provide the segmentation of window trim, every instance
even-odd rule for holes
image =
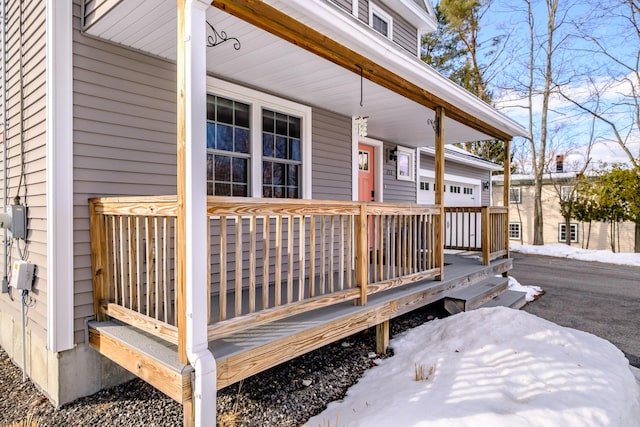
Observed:
[[[571,239],[570,242],[573,243],[579,243],[578,237],[579,235],[579,224],[577,223],[570,223],[570,229],[571,229],[575,228],[575,239]],[[558,242],[561,243],[565,243],[567,239],[562,239],[562,228],[567,224],[563,223],[559,223],[558,226]]]
[[[520,222],[509,222],[509,240],[516,240],[520,241],[522,238],[522,223]],[[513,237],[511,231],[512,231],[511,226],[513,225],[517,225],[517,233],[518,233],[517,237]]]
[[[521,194],[521,188],[519,187],[510,187],[509,190],[509,203],[512,204],[521,204],[522,199]],[[516,200],[513,200],[511,196],[513,194],[517,194]]]
[[[398,146],[396,148],[396,179],[398,180],[414,182],[415,178],[415,150],[406,147]],[[400,163],[400,157],[405,155],[408,159],[409,166],[408,175],[401,174]]]
[[[378,6],[372,2],[369,2],[369,26],[377,33],[389,39],[389,40],[393,40],[393,17],[388,13]],[[373,27],[373,18],[374,14],[386,22],[388,26],[388,35],[383,34],[381,33]]]
[[[262,198],[262,112],[263,108],[282,113],[301,117],[302,121],[301,131],[302,149],[301,199],[312,199],[312,108],[308,106],[291,101],[209,76],[207,76],[207,93],[228,98],[249,104],[251,117],[250,122],[251,141],[250,150],[250,183],[251,193],[249,197],[256,198]]]
[[[566,186],[560,186],[560,200],[563,201],[567,201],[572,197],[572,193],[574,186],[568,185],[564,185]]]

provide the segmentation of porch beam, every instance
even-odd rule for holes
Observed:
[[[272,34],[355,73],[360,74],[365,78],[402,96],[428,108],[434,110],[438,107],[446,109],[449,117],[474,129],[495,138],[505,140],[512,137],[502,130],[488,124],[471,114],[433,94],[383,67],[363,55],[358,53],[260,0],[214,0],[211,5]]]
[[[436,233],[435,252],[435,256],[436,266],[441,269],[441,273],[438,277],[440,281],[444,279],[444,250],[445,240],[444,236],[445,230],[444,188],[445,166],[445,156],[444,152],[445,138],[444,120],[445,118],[445,109],[441,107],[436,107],[435,114],[435,204],[440,208],[440,214],[438,218]]]

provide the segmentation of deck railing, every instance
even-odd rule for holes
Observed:
[[[483,264],[488,265],[490,261],[501,256],[508,255],[508,210],[503,207],[445,207],[445,249],[476,251],[482,251]]]
[[[206,284],[210,298],[209,313],[209,339],[215,339],[246,328],[324,306],[352,300],[359,304],[366,304],[367,296],[388,289],[443,274],[435,249],[436,225],[440,210],[434,207],[408,204],[341,202],[310,200],[273,200],[208,197],[209,253],[202,256],[208,260],[210,282]],[[175,196],[141,198],[105,198],[90,200],[91,236],[95,309],[97,318],[114,317],[174,343],[177,339],[174,274],[176,261],[174,251],[177,206]]]

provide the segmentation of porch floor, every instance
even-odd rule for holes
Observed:
[[[370,295],[365,306],[357,306],[351,301],[324,307],[251,328],[211,342],[209,348],[216,359],[218,376],[217,387],[222,388],[303,354],[444,298],[451,292],[464,288],[492,275],[504,273],[511,269],[512,263],[510,259],[497,259],[484,267],[477,258],[446,254],[444,280],[429,279]],[[190,381],[191,370],[189,366],[176,363],[178,347],[126,324],[112,320],[104,322],[89,322],[89,335],[91,345],[103,354],[178,401],[183,402],[191,398]]]

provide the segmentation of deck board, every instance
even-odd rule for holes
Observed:
[[[493,260],[489,266],[480,265],[477,258],[448,255],[444,259],[447,264],[443,280],[428,279],[370,295],[366,306],[359,306],[350,301],[320,308],[250,328],[210,342],[209,348],[216,359],[218,370],[218,388],[224,387],[308,352],[384,322],[444,298],[448,295],[490,276],[503,273],[511,269],[512,263],[510,259]],[[124,342],[130,349],[129,359],[137,354],[144,359],[148,358],[158,368],[173,373],[176,384],[171,388],[174,398],[179,397],[178,389],[182,387],[182,393],[190,394],[190,384],[185,384],[183,372],[191,367],[177,362],[177,347],[158,338],[116,321],[90,322],[89,328],[94,343],[99,342],[99,334]],[[131,366],[125,367],[144,379],[148,379],[136,372],[136,363],[123,361]]]

